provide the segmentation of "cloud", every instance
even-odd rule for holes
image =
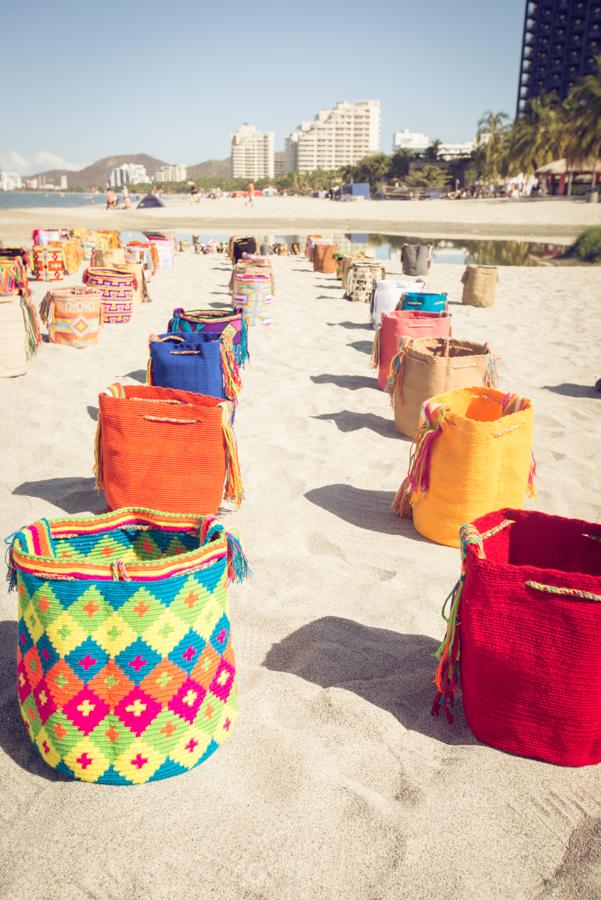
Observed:
[[[82,168],[81,163],[71,162],[64,159],[59,155],[47,150],[42,150],[36,153],[31,159],[27,159],[24,155],[14,150],[12,150],[0,155],[0,169],[4,170],[17,172],[21,175],[26,175],[53,169],[66,169],[72,171],[78,170]]]

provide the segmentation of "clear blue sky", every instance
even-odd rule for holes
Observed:
[[[319,3],[279,0],[208,2],[204,0],[88,2],[30,0],[26,3],[4,3],[0,24],[1,36],[0,75],[8,105],[0,135],[0,169],[10,163],[39,170],[60,162],[87,164],[109,154],[145,152],[170,162],[192,163],[229,155],[229,135],[243,120],[276,133],[276,149],[283,148],[284,137],[299,123],[339,100],[380,99],[382,106],[382,150],[390,152],[393,131],[404,128],[427,131],[433,139],[460,140],[473,137],[478,117],[487,108],[515,113],[524,0],[378,0],[325,0]]]

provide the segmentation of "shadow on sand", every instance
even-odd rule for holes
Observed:
[[[343,483],[336,483],[309,490],[304,496],[311,502],[350,524],[363,529],[380,533],[398,535],[420,542],[426,542],[414,529],[412,521],[392,513],[391,507],[395,496],[393,492],[362,489]]]
[[[366,701],[390,713],[407,728],[450,745],[473,745],[477,743],[465,723],[460,703],[456,709],[456,718],[451,727],[443,714],[435,719],[431,714],[433,691],[432,679],[436,665],[435,652],[439,643],[426,635],[404,634],[362,625],[350,619],[328,616],[313,621],[295,631],[269,650],[263,664],[269,670],[289,673],[324,688],[338,687],[352,692]]]
[[[549,385],[543,386],[543,389],[564,396],[578,398],[601,398],[601,393],[597,392],[593,386],[570,383],[562,383],[554,386]]]
[[[87,512],[95,514],[103,513],[106,509],[106,502],[101,494],[96,491],[94,478],[70,477],[59,477],[44,480],[24,482],[14,489],[13,495],[33,497],[45,500],[70,514],[75,514]]]
[[[360,413],[349,410],[342,410],[338,412],[313,416],[314,419],[334,422],[339,430],[344,433],[354,432],[363,429],[368,429],[382,436],[408,440],[402,437],[396,429],[393,421],[371,413]]]
[[[322,374],[320,375],[310,376],[312,381],[317,384],[333,384],[337,386],[351,390],[358,390],[364,388],[377,389],[377,381],[375,377],[359,376],[349,376],[330,374]]]

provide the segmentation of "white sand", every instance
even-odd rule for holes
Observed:
[[[589,204],[582,200],[563,198],[535,199],[393,201],[338,202],[314,198],[292,197],[257,198],[254,208],[245,206],[243,199],[202,200],[196,205],[180,198],[166,196],[166,208],[107,212],[101,207],[53,208],[0,210],[0,234],[11,239],[28,240],[34,227],[48,226],[99,227],[123,229],[144,227],[189,229],[202,233],[227,233],[259,229],[281,233],[292,233],[334,228],[340,231],[365,231],[438,236],[466,236],[492,238],[546,240],[562,243],[570,243],[585,226],[601,223],[601,204]]]
[[[458,551],[428,543],[388,510],[406,467],[410,443],[395,433],[387,396],[377,391],[369,363],[368,307],[345,302],[334,276],[315,275],[305,259],[274,259],[279,288],[270,329],[254,329],[237,425],[247,495],[244,506],[226,520],[240,531],[256,575],[231,593],[234,638],[240,670],[241,713],[232,739],[209,762],[186,776],[135,788],[110,788],[62,781],[38,757],[21,726],[15,698],[14,660],[16,596],[0,588],[0,675],[0,895],[4,898],[295,898],[597,897],[601,892],[601,768],[564,769],[510,756],[476,743],[464,722],[460,703],[455,726],[431,718],[433,652],[442,636],[441,606],[459,571]],[[24,378],[0,381],[2,448],[0,534],[5,535],[40,516],[102,510],[91,480],[97,392],[116,379],[143,379],[148,332],[163,330],[172,307],[226,303],[229,267],[223,258],[186,255],[151,284],[152,306],[138,308],[130,325],[106,327],[97,348],[81,351],[45,344]],[[489,341],[500,356],[501,386],[528,395],[535,402],[539,495],[532,505],[549,512],[598,520],[601,398],[589,388],[601,374],[599,319],[588,312],[599,291],[599,268],[504,268],[496,306],[486,310],[453,306],[455,336]],[[435,265],[426,283],[459,300],[461,266]],[[37,301],[47,286],[34,286]]]

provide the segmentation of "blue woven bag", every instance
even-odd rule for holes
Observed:
[[[441,313],[447,311],[447,293],[406,292],[403,296],[401,310],[408,310]]]
[[[195,392],[222,399],[235,400],[241,387],[239,371],[234,356],[231,342],[223,338],[214,339],[214,335],[207,335],[203,332],[180,335],[171,333],[158,336],[152,335],[149,340],[150,358],[148,368],[148,383],[155,386]]]

